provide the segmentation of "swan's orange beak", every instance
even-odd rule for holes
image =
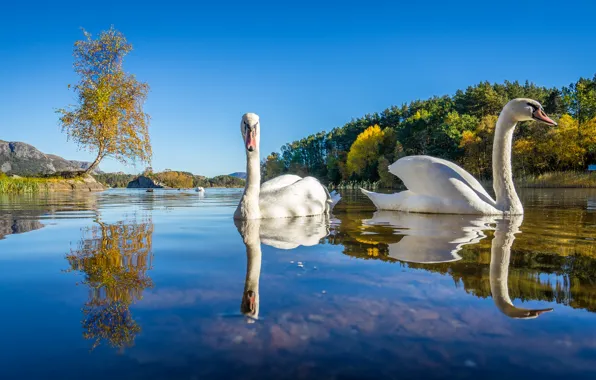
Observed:
[[[254,291],[250,290],[244,294],[242,302],[242,313],[254,315],[256,311],[256,296]]]
[[[555,309],[551,308],[546,308],[548,309],[540,309],[532,310],[530,311],[530,315],[535,316],[541,316],[539,315],[549,312],[551,312]]]
[[[552,126],[556,126],[558,124],[549,118],[543,110],[540,108],[533,112],[532,116],[534,120],[540,121]]]
[[[245,142],[246,146],[246,149],[251,152],[255,150],[256,148],[256,129],[254,128],[249,130],[246,134]]]

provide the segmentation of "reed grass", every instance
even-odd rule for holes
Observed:
[[[44,184],[46,180],[38,178],[25,178],[27,177],[19,178],[10,177],[0,172],[0,194],[15,194],[34,193],[39,191],[44,188],[45,188]]]
[[[380,186],[380,182],[378,181],[372,182],[374,181],[342,181],[336,186],[334,186],[334,189],[339,189],[343,190],[350,189],[356,189],[363,188],[369,190],[375,190],[379,188]]]
[[[523,177],[515,181],[517,186],[529,188],[596,188],[596,173],[586,172],[579,172],[567,171],[565,172],[548,172],[540,175]]]

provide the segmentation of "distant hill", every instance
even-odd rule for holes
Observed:
[[[9,142],[0,140],[0,171],[10,175],[13,174],[24,176],[29,176],[41,174],[51,174],[63,171],[74,171],[86,169],[90,163],[81,161],[67,160],[59,156],[50,154],[44,154],[33,146],[22,142]],[[103,173],[98,167],[93,173]]]
[[[245,173],[247,172],[235,172],[228,175],[237,178],[246,179],[247,174]]]

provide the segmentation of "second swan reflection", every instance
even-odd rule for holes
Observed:
[[[242,314],[248,317],[250,322],[259,318],[259,280],[262,260],[261,243],[275,248],[287,250],[294,249],[301,245],[306,246],[313,246],[319,244],[320,240],[329,235],[329,216],[325,215],[316,215],[318,216],[272,219],[235,220],[235,224],[241,236],[246,247],[247,264],[246,277],[240,309]]]
[[[432,215],[408,213],[392,211],[377,211],[371,219],[363,220],[364,227],[371,226],[387,226],[392,228],[397,235],[402,235],[398,242],[388,244],[388,256],[396,260],[414,263],[431,264],[457,261],[461,259],[458,253],[464,245],[475,244],[487,236],[483,232],[494,228],[494,237],[491,243],[491,254],[489,274],[490,287],[493,300],[498,309],[509,318],[524,319],[535,318],[542,314],[553,310],[552,308],[540,309],[527,309],[514,306],[509,295],[508,284],[508,276],[512,246],[523,220],[522,214],[504,218],[496,216]],[[374,240],[374,236],[368,235],[369,240]]]

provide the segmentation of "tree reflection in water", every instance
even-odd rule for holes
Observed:
[[[84,276],[82,283],[89,287],[89,298],[82,309],[83,315],[82,323],[84,339],[93,340],[92,350],[104,340],[111,346],[121,348],[132,346],[136,335],[142,330],[133,318],[129,308],[134,302],[141,299],[144,290],[154,285],[147,272],[152,266],[152,245],[153,223],[149,218],[139,223],[135,220],[108,224],[98,221],[96,226],[83,229],[83,236],[76,250],[72,249],[66,257],[70,265],[69,271],[80,271]]]

